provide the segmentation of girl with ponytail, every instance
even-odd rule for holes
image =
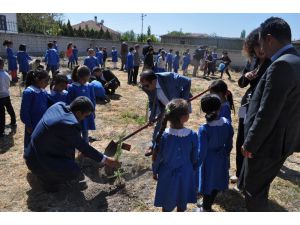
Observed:
[[[184,123],[188,121],[189,117],[189,109],[187,101],[183,99],[174,99],[167,104],[164,117],[160,131],[156,139],[156,146],[154,154],[153,171],[153,178],[157,180],[157,185],[154,204],[157,207],[162,207],[162,211],[172,211],[176,206],[178,212],[186,211],[187,203],[196,203],[196,180],[194,168],[195,170],[197,168],[198,154],[198,149],[197,134],[193,131],[184,127]],[[166,128],[168,123],[170,121],[170,128]]]
[[[47,93],[44,89],[48,86],[49,80],[49,76],[47,71],[43,70],[36,70],[34,71],[32,70],[28,72],[26,79],[26,87],[23,93],[20,113],[21,121],[25,124],[25,128],[24,147],[25,147],[29,144],[31,135],[35,127],[45,112],[48,108],[48,98]]]
[[[229,177],[229,158],[232,147],[233,129],[231,125],[227,119],[219,116],[219,114],[221,107],[221,101],[218,95],[212,94],[208,94],[201,99],[201,107],[203,112],[206,113],[205,117],[208,123],[201,125],[198,132],[199,152],[199,181],[198,192],[203,195],[203,207],[198,209],[198,211],[212,211],[212,205],[219,191],[223,191],[228,189]]]
[[[235,114],[235,109],[233,101],[233,97],[232,93],[228,90],[228,87],[226,83],[222,80],[217,80],[212,82],[209,88],[210,88],[210,92],[211,94],[215,94],[219,96],[221,101],[220,117],[224,117],[229,120],[230,124],[232,122],[231,115],[231,110],[233,110]]]

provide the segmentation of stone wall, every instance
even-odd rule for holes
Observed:
[[[19,44],[26,44],[28,53],[34,56],[43,56],[47,48],[47,43],[50,41],[56,40],[58,44],[59,52],[65,51],[68,43],[71,42],[76,45],[79,51],[79,56],[86,56],[86,49],[90,47],[101,46],[107,48],[108,54],[110,57],[111,47],[115,46],[120,53],[120,49],[121,41],[116,41],[95,39],[83,38],[72,37],[52,36],[33,34],[26,34],[22,33],[16,34],[0,33],[0,38],[1,42],[0,49],[0,54],[2,57],[6,55],[4,46],[2,45],[3,40],[8,39],[13,41],[14,45],[13,47],[14,51],[17,51]],[[172,48],[175,53],[176,50],[180,51],[180,56],[188,47],[192,56],[194,50],[199,46],[195,45],[186,45],[174,44],[160,43],[158,44],[154,44],[155,51],[158,51],[158,49],[163,48],[167,51]],[[225,49],[229,52],[229,56],[232,60],[232,64],[231,64],[233,68],[240,68],[244,66],[246,61],[245,57],[242,55],[240,50],[235,50]],[[137,42],[128,42],[128,46],[133,46]],[[219,56],[221,56],[222,49],[217,50]],[[139,43],[141,47],[139,51],[142,51],[142,46],[145,44]]]

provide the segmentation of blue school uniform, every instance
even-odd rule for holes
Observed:
[[[65,102],[66,104],[67,100],[67,97],[68,91],[64,90],[62,92],[58,92],[53,90],[51,90],[49,94],[48,92],[48,97],[51,105],[56,103],[59,102]]]
[[[77,48],[73,48],[72,50],[73,54],[73,59],[76,61],[78,61],[78,49]]]
[[[127,57],[126,66],[127,70],[133,69],[134,65],[134,60],[133,53],[129,52],[127,55]]]
[[[219,116],[221,117],[225,117],[230,123],[232,122],[231,115],[231,110],[230,105],[228,101],[226,101],[222,103],[221,106]]]
[[[88,67],[92,73],[93,68],[95,67],[99,67],[99,63],[98,59],[94,56],[89,56],[85,58],[84,61],[84,65]]]
[[[100,65],[102,66],[103,64],[103,52],[102,51],[98,51],[96,54],[96,56]]]
[[[27,128],[31,128],[34,129],[39,121],[42,117],[45,112],[48,108],[48,96],[46,91],[32,85],[32,86],[27,87],[23,92],[22,100],[21,104],[20,115],[21,120],[25,125],[25,132],[24,145],[25,147],[29,144],[31,135],[26,131]]]
[[[190,64],[191,60],[190,55],[189,54],[185,54],[187,55],[183,56],[183,60],[182,69],[183,70],[187,69],[189,64]]]
[[[232,148],[233,129],[231,125],[227,119],[223,117],[200,126],[198,133],[199,143],[199,182],[198,191],[203,194],[210,195],[213,190],[223,191],[228,189],[229,179],[229,160],[230,152]]]
[[[7,48],[6,50],[8,63],[8,70],[11,71],[17,70],[17,58],[14,54],[11,48]]]
[[[168,53],[166,57],[166,63],[170,65],[172,65],[173,60],[173,56],[172,53]]]
[[[112,50],[112,62],[118,62],[118,54],[117,50]]]
[[[173,62],[173,66],[174,72],[176,72],[177,73],[179,68],[179,64],[180,56],[176,55],[174,58]]]
[[[172,211],[176,206],[185,211],[187,203],[196,203],[196,179],[195,173],[198,157],[198,147],[197,134],[188,128],[178,129],[167,128],[163,134],[159,146],[159,150],[157,158],[153,164],[153,173],[158,175],[158,178],[156,191],[154,205],[158,207],[162,207],[167,211]]]
[[[26,74],[29,70],[29,61],[32,60],[30,56],[29,56],[27,52],[23,51],[18,51],[17,55],[17,59],[19,66],[19,71],[21,72],[25,72]]]
[[[76,98],[80,96],[84,96],[89,98],[92,102],[95,108],[96,102],[95,97],[94,90],[93,86],[88,83],[81,85],[81,84],[77,82],[73,82],[68,88],[67,100],[67,104],[69,104]],[[81,123],[82,130],[86,131],[87,130],[95,130],[96,128],[95,126],[94,115],[92,112],[88,117],[84,119]]]
[[[93,81],[89,84],[92,86],[93,86],[96,99],[97,98],[102,98],[102,100],[105,96],[105,90],[101,82],[100,82],[96,80]]]

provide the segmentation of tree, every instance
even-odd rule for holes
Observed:
[[[103,39],[104,37],[104,32],[102,26],[101,27],[98,35],[99,37],[99,39]]]
[[[132,42],[136,41],[136,35],[133,30],[129,30],[131,31],[127,31],[123,33],[122,32],[121,38],[122,40],[127,41],[134,41]]]
[[[246,36],[246,31],[244,30],[242,30],[240,37],[241,38],[243,38],[243,40]]]
[[[151,36],[151,26],[149,25],[147,29],[147,35],[148,37]]]
[[[77,36],[80,37],[84,37],[84,32],[81,28],[81,27],[80,25],[77,31]]]
[[[104,38],[105,39],[110,40],[111,38],[112,40],[111,35],[108,29],[105,31]]]
[[[70,23],[70,21],[68,18],[67,27],[67,31],[68,31],[67,35],[73,37],[74,35],[74,31]]]

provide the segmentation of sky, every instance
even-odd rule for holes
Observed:
[[[228,14],[222,13],[212,13],[208,14],[202,13],[194,14],[196,13],[183,13],[179,14],[167,13],[146,13],[144,20],[144,27],[143,32],[147,33],[147,27],[151,25],[151,33],[157,35],[162,35],[175,30],[177,31],[182,30],[183,32],[196,33],[216,34],[217,36],[230,37],[240,37],[241,32],[244,28],[248,34],[257,27],[266,19],[271,16],[277,16],[286,20],[289,24],[292,30],[292,40],[300,40],[300,13],[295,14],[289,13],[271,13],[273,14],[265,13],[232,13]],[[63,13],[66,23],[69,18],[72,25],[88,20],[94,19],[95,15],[99,21],[103,19],[105,25],[112,29],[121,32],[131,30],[140,35],[142,23],[141,14],[135,13],[104,13],[100,14],[94,13]]]

